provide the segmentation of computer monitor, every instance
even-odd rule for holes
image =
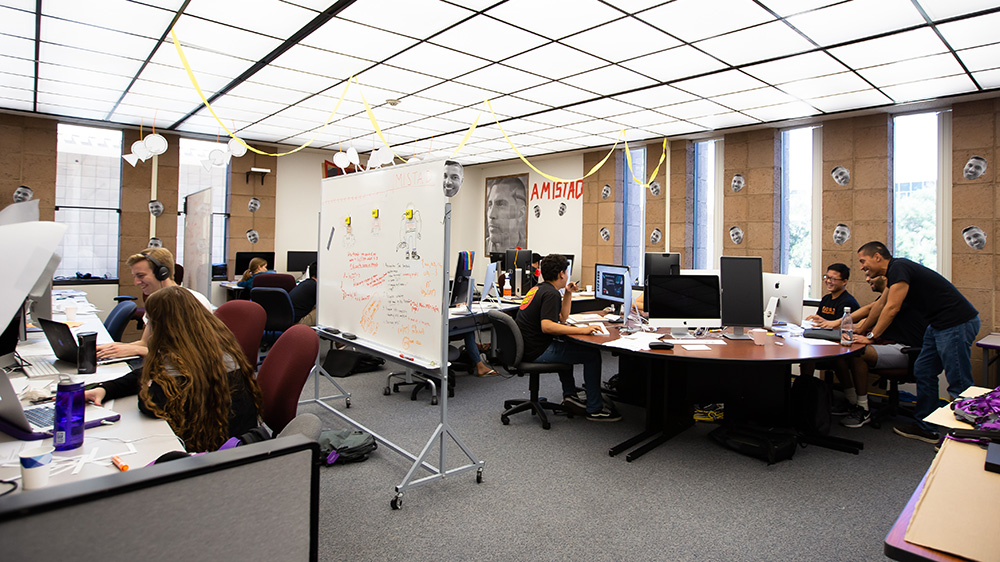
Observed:
[[[688,337],[687,329],[700,327],[713,328],[721,326],[721,303],[719,277],[714,275],[652,275],[647,278],[644,302],[649,312],[649,326],[657,328],[671,328],[673,337]]]
[[[490,263],[498,263],[498,271],[506,271],[505,260],[506,252],[500,251],[502,252],[489,252],[489,259]]]
[[[749,335],[745,334],[743,328],[748,327],[761,327],[763,323],[762,286],[762,259],[758,257],[725,257],[720,257],[720,273],[722,294],[721,299],[722,306],[721,319],[723,325],[734,327],[734,334],[723,334],[730,339],[749,339]]]
[[[250,261],[254,258],[259,257],[266,260],[269,268],[273,268],[275,252],[236,252],[234,268],[234,275],[241,276],[249,267]]]
[[[527,293],[528,289],[533,286],[535,279],[531,265],[532,250],[528,249],[508,249],[505,253],[505,271],[509,272],[517,269],[521,269],[521,292],[516,296],[522,296]],[[512,293],[517,293],[517,283],[515,277],[508,277],[508,282],[512,289]]]
[[[14,353],[16,349],[24,323],[23,306],[18,308],[9,323],[0,335],[0,369],[10,369],[19,366],[19,364]]]
[[[497,288],[495,298],[499,299],[500,296],[498,288],[496,286],[496,281],[497,263],[493,262],[487,266],[484,281],[483,288],[481,294],[480,302],[485,302],[493,298],[490,292]]]
[[[32,288],[27,295],[31,320],[37,322],[38,318],[52,319],[52,294],[53,278],[58,267],[61,262],[61,255],[57,253],[53,253],[50,257],[48,262]]]
[[[318,253],[317,251],[288,251],[286,258],[286,271],[291,272],[305,272],[310,264],[316,262]],[[268,264],[273,267],[274,264]]]
[[[622,265],[595,264],[595,297],[615,303],[619,305],[623,305],[626,312],[631,304],[632,285],[630,280],[629,267]]]
[[[801,325],[802,321],[803,300],[805,280],[799,276],[768,273],[762,273],[764,315],[763,324],[765,328],[771,328],[774,323]]]
[[[451,286],[451,292],[449,306],[454,307],[462,303],[471,304],[474,285],[471,275],[472,265],[474,258],[474,252],[470,251],[460,251],[455,266],[455,276]]]
[[[668,253],[646,252],[644,255],[644,277],[647,278],[652,275],[680,275],[680,253]]]

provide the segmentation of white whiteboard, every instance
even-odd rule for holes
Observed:
[[[318,325],[356,334],[359,344],[435,366],[443,365],[443,335],[447,330],[446,198],[443,191],[444,161],[414,163],[324,179],[321,194],[318,307]]]
[[[183,285],[200,293],[207,296],[211,295],[212,268],[211,263],[212,228],[212,188],[207,188],[188,195],[185,199],[184,240],[184,261],[185,275]]]

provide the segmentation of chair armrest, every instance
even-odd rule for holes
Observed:
[[[133,301],[137,300],[137,297],[124,295],[121,295],[114,297],[113,301],[120,302],[118,303],[125,301]]]

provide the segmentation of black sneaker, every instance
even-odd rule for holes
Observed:
[[[871,421],[872,416],[870,410],[863,409],[859,406],[854,406],[851,411],[847,416],[840,420],[840,425],[849,428],[859,428]]]
[[[921,441],[932,444],[937,444],[939,441],[939,436],[937,432],[931,431],[924,429],[915,423],[907,423],[898,425],[894,427],[894,432],[901,436]]]
[[[855,405],[850,404],[846,399],[844,400],[840,400],[833,403],[830,410],[830,414],[833,416],[845,416],[850,414]]]
[[[573,414],[582,415],[586,415],[586,404],[580,400],[577,396],[565,396],[562,402],[562,405],[567,407]]]
[[[621,420],[622,416],[618,413],[612,411],[605,407],[600,411],[586,414],[586,419],[590,421],[607,422],[613,422]]]

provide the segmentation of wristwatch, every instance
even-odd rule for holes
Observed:
[[[874,340],[875,338],[873,332],[869,331],[866,335],[865,337],[871,340]]]

